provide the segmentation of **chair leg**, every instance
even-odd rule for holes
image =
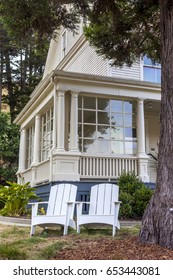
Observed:
[[[80,231],[80,227],[81,226],[77,225],[77,232],[79,235]]]
[[[116,232],[116,226],[113,226],[112,235],[113,236],[115,236]]]
[[[31,226],[30,236],[33,236],[35,232],[36,226]]]
[[[67,235],[68,231],[68,226],[66,225],[64,225],[64,230],[63,235]]]

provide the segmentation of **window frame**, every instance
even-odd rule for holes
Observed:
[[[125,112],[125,102],[135,102],[132,100],[124,100],[108,98],[103,99],[108,100],[108,107],[105,111],[98,108],[98,100],[103,98],[80,95],[81,101],[80,99],[79,103],[78,113],[80,116],[78,123],[79,148],[82,153],[91,154],[104,154],[104,152],[99,150],[99,144],[101,148],[101,142],[108,147],[108,151],[105,153],[111,155],[120,154],[137,155],[137,137],[129,137],[125,136],[125,129],[132,128],[132,134],[137,134],[136,119],[136,111],[131,111],[133,113]],[[118,101],[122,102],[122,112],[111,111],[111,101]],[[93,114],[95,113],[96,123],[89,122],[85,122],[84,116],[87,111]],[[114,114],[121,115],[123,119],[122,121],[122,125],[118,125],[112,124],[112,115]],[[93,102],[95,99],[95,108],[86,108],[84,104],[84,100],[89,97],[89,98],[93,98]],[[108,123],[100,123],[98,118],[99,114],[105,112],[109,115],[109,119]],[[136,143],[136,148],[135,152],[131,153],[126,153],[125,145],[128,143],[132,143],[130,144]],[[117,128],[121,130],[123,135],[120,139],[114,139],[111,132]],[[93,142],[93,151],[88,152],[84,149],[86,141]],[[122,152],[113,152],[113,147],[116,143],[123,146]],[[93,127],[93,131],[91,135],[87,137],[85,133],[85,126],[89,126]],[[131,125],[125,124],[125,117],[128,115],[132,117]],[[105,133],[102,137],[100,132],[103,128],[103,134],[105,129]],[[106,131],[107,128],[107,133]]]
[[[42,162],[48,159],[50,150],[52,149],[53,145],[53,107],[50,107],[45,113],[41,115],[41,153],[40,151],[41,162]]]
[[[145,55],[144,57],[143,55],[143,80],[147,82],[149,82],[160,83],[161,81],[161,74],[160,72],[160,76],[158,81],[158,75],[160,71],[161,73],[161,64],[160,64],[156,62],[152,62],[152,60]],[[150,80],[146,78],[145,77],[145,69],[148,69],[153,70],[153,75],[151,76],[155,78],[150,79]],[[149,62],[147,63],[146,64],[146,59]]]
[[[27,128],[27,151],[26,164],[27,168],[31,168],[30,167],[33,161],[34,153],[34,144],[35,128],[35,124],[31,125],[31,126]]]

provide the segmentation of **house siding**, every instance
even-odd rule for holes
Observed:
[[[109,65],[109,71],[108,69],[109,75],[110,76],[112,77],[123,78],[137,80],[142,80],[141,68],[140,61],[136,63],[134,63],[131,67],[125,66],[121,67],[123,68],[117,67],[111,67],[111,65]]]
[[[97,55],[94,49],[86,42],[84,46],[77,52],[69,63],[65,66],[63,70],[66,71],[80,73],[91,74],[98,75],[107,76],[108,70],[108,65],[107,60],[105,60],[101,57]]]

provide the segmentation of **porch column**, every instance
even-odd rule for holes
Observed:
[[[65,143],[65,93],[62,91],[58,91],[57,98],[57,151],[64,151]]]
[[[70,119],[70,135],[69,150],[75,152],[79,152],[78,145],[78,93],[76,92],[71,92],[71,102]]]
[[[39,163],[40,161],[40,139],[41,123],[41,118],[39,114],[35,116],[35,127],[34,142],[33,156],[33,160],[32,165],[33,166]]]
[[[27,148],[27,132],[25,128],[22,128],[20,134],[20,138],[19,155],[19,168],[17,173],[19,174],[19,173],[23,172],[26,168],[26,164]]]
[[[57,97],[57,86],[55,82],[54,85],[54,94],[53,96],[54,100],[53,111],[54,109],[53,114],[53,148],[55,149],[57,146],[57,116],[58,118],[57,113],[58,100]]]
[[[144,182],[149,182],[148,169],[147,164],[148,166],[148,158],[150,158],[146,155],[145,148],[145,128],[144,109],[144,101],[143,99],[139,99],[137,103],[137,131],[138,149],[138,170],[139,176],[142,180]]]

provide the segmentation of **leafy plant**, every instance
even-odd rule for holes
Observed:
[[[124,171],[118,179],[119,190],[120,190],[119,200],[122,201],[120,208],[120,217],[125,218],[141,218],[148,203],[153,193],[153,191],[145,186],[145,184],[133,173],[129,173],[131,172],[125,173]]]
[[[26,214],[27,212],[27,207],[26,207],[30,199],[39,199],[39,197],[35,194],[34,189],[34,188],[29,187],[29,182],[25,184],[21,185],[17,183],[13,182],[7,182],[9,186],[1,186],[0,189],[0,200],[4,205],[4,206],[0,211],[0,215],[15,216],[21,216]]]

